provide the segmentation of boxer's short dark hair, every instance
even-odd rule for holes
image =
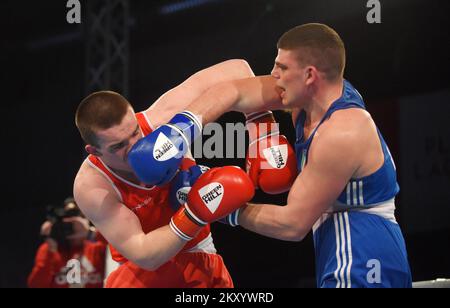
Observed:
[[[283,34],[277,45],[279,49],[298,51],[298,61],[301,66],[313,65],[320,71],[324,73],[326,79],[332,81],[336,80],[343,77],[346,62],[345,47],[343,42],[338,33],[327,25],[316,23],[310,23],[304,25],[298,26]]]
[[[99,147],[99,141],[96,135],[96,130],[108,129],[121,123],[131,105],[123,96],[115,92],[109,91],[102,91],[100,92],[96,92],[90,95],[83,100],[78,107],[76,114],[75,122],[83,140],[87,144]]]

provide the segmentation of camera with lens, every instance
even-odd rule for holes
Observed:
[[[67,238],[75,233],[72,223],[63,221],[67,218],[81,216],[81,213],[77,206],[75,202],[72,198],[67,198],[64,202],[63,206],[56,207],[51,205],[47,207],[47,220],[52,223],[51,231],[49,237],[57,242],[58,246],[66,249],[70,247],[70,243]]]

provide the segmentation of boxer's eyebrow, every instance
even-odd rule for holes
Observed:
[[[275,65],[281,69],[287,69],[287,66],[277,61],[276,60]]]
[[[117,150],[123,147],[125,142],[121,142],[116,144],[115,144],[109,147],[109,151],[111,152],[112,151]]]

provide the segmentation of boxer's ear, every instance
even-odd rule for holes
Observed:
[[[318,73],[316,68],[314,66],[310,66],[305,69],[305,77],[306,85],[311,85],[317,78]]]
[[[86,145],[85,148],[86,152],[89,154],[100,157],[102,156],[102,153],[94,146],[90,145]]]

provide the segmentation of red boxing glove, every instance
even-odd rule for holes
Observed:
[[[252,182],[246,173],[238,167],[230,166],[211,169],[201,176],[193,186],[188,195],[188,202],[171,219],[170,226],[175,233],[181,238],[187,241],[192,240],[200,231],[204,227],[209,223],[216,221],[240,208],[253,198],[254,194],[254,187]]]
[[[256,187],[269,194],[279,194],[288,191],[291,187],[297,176],[297,165],[295,153],[285,136],[280,135],[278,125],[275,120],[271,111],[259,112],[247,115],[247,129],[249,133],[250,141],[249,149],[246,160],[247,164],[247,172]]]

